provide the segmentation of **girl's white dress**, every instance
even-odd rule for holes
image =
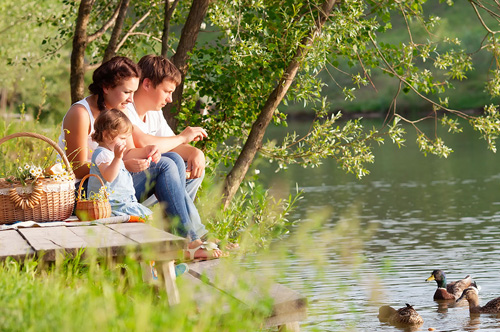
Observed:
[[[127,215],[145,217],[151,215],[152,211],[138,202],[135,196],[135,191],[132,177],[122,161],[121,162],[120,170],[118,175],[111,183],[104,180],[98,167],[102,163],[110,163],[114,158],[114,153],[106,148],[100,146],[95,149],[92,155],[90,173],[98,175],[103,181],[107,189],[112,210],[112,214],[116,216],[121,215]],[[101,187],[100,181],[94,177],[89,177],[87,193],[98,193]]]

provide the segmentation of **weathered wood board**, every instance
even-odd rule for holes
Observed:
[[[110,255],[114,257],[125,254],[127,248],[136,245],[136,242],[125,236],[106,226],[100,225],[93,226],[73,227],[68,229],[87,243],[87,248],[96,248],[101,255]]]
[[[139,244],[144,259],[154,259],[154,256],[166,260],[179,258],[179,252],[186,247],[186,239],[158,229],[144,223],[125,223],[121,224],[117,224],[105,225]]]
[[[18,229],[17,231],[22,235],[33,249],[39,254],[43,255],[43,259],[49,261],[56,261],[56,253],[64,253],[74,255],[81,249],[86,247],[87,243],[81,238],[68,229],[67,227],[62,226],[60,227],[49,227],[27,228]]]
[[[22,236],[15,230],[7,230],[3,231],[0,231],[0,259],[4,259],[9,256],[15,259],[21,259],[27,257],[33,257],[35,253],[34,249],[30,246]]]

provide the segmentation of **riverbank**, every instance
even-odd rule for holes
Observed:
[[[363,112],[349,111],[339,110],[332,111],[328,113],[329,117],[335,114],[340,111],[342,114],[342,120],[359,119],[359,118],[370,119],[382,119],[386,117],[386,113],[382,112],[372,111]],[[315,113],[313,111],[305,110],[292,110],[285,113],[287,117],[287,121],[294,122],[312,121],[315,117]],[[406,118],[415,119],[433,115],[433,111],[423,111],[419,112],[412,110],[399,110],[398,113],[399,114]],[[479,108],[474,109],[470,109],[462,110],[459,111],[470,116],[478,116],[483,114],[483,109]],[[444,115],[444,112],[440,111],[438,112]]]

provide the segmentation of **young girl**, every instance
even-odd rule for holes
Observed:
[[[128,215],[146,217],[152,214],[151,210],[139,203],[136,199],[132,176],[125,167],[123,160],[123,156],[125,151],[127,138],[132,134],[133,126],[127,116],[122,111],[115,109],[111,109],[100,113],[95,122],[92,139],[99,144],[92,155],[90,173],[100,176],[105,184],[108,193],[113,215]],[[89,177],[88,192],[98,193],[101,187],[100,181],[94,177]],[[147,157],[149,163],[151,159],[146,155],[148,150],[144,150],[145,160]]]

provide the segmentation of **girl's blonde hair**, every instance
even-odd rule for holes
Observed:
[[[112,139],[121,134],[131,134],[133,130],[133,126],[131,122],[125,113],[119,110],[115,109],[112,109],[101,112],[95,121],[94,126],[94,132],[91,136],[92,139],[98,143],[102,143],[104,140],[104,133],[106,132],[110,137]]]

